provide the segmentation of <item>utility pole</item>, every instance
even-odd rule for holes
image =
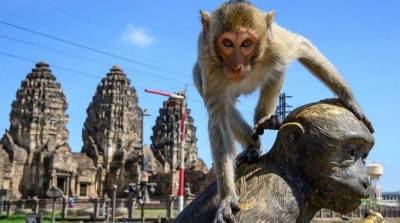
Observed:
[[[144,117],[146,116],[150,116],[150,115],[147,111],[147,109],[140,109],[141,119],[141,128],[142,132],[141,137],[142,155],[142,162],[141,167],[142,171],[145,171],[145,161],[144,157],[145,159],[144,148]]]
[[[185,147],[184,149],[186,134],[185,135],[186,129],[185,130],[186,114],[186,109],[185,96],[185,92],[181,103],[181,110],[180,129],[179,133],[180,157],[180,162],[179,177],[179,181],[178,202],[178,212],[180,213],[184,208],[184,184],[185,160]]]
[[[117,187],[118,189],[117,185],[113,184],[112,187],[112,223],[115,223],[115,219],[116,207],[116,197]]]
[[[288,108],[292,108],[292,106],[287,104],[286,101],[286,99],[291,98],[293,98],[293,96],[289,96],[285,94],[287,93],[281,93],[279,96],[279,102],[276,108],[276,112],[274,113],[279,116],[281,120],[284,120],[287,114],[291,112],[292,111],[287,110]]]
[[[185,91],[181,94],[176,94],[167,92],[163,92],[156,90],[151,90],[145,89],[145,92],[160,95],[177,99],[181,101],[181,113],[180,117],[179,134],[179,152],[180,156],[179,175],[179,179],[178,202],[178,213],[179,213],[183,210],[184,206],[184,182],[185,162],[185,150],[184,145],[186,136],[185,133],[186,132],[185,128],[186,116],[187,116],[186,109],[186,91]]]

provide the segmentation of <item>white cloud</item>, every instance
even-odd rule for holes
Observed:
[[[144,47],[151,45],[155,41],[154,37],[153,37],[145,31],[145,29],[138,27],[136,27],[130,23],[129,22],[123,34],[122,35],[122,40],[125,42],[135,45],[135,46]]]

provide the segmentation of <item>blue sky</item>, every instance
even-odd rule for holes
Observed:
[[[200,98],[192,85],[191,70],[197,54],[196,49],[197,34],[200,30],[199,9],[212,11],[223,1],[92,1],[8,0],[2,0],[0,4],[0,21],[37,31],[116,55],[125,59],[107,56],[0,24],[0,129],[8,129],[10,106],[21,81],[34,66],[33,62],[4,55],[6,53],[33,61],[44,60],[53,65],[52,69],[63,89],[69,103],[68,114],[70,118],[68,125],[70,133],[69,143],[74,151],[80,151],[82,146],[81,131],[86,115],[86,109],[89,104],[101,77],[104,77],[113,64],[119,64],[124,69],[138,93],[140,106],[149,110],[151,116],[145,118],[145,142],[150,143],[151,128],[154,124],[160,107],[164,98],[144,93],[144,87],[172,91],[179,91],[188,83],[189,102],[197,129],[199,155],[210,165],[211,159],[207,131],[207,115]],[[384,164],[385,174],[381,180],[384,191],[400,190],[399,141],[400,78],[398,65],[400,48],[399,2],[392,0],[380,2],[370,0],[360,1],[339,0],[335,1],[280,1],[276,0],[264,1],[252,1],[263,10],[276,10],[276,21],[281,25],[310,39],[337,67],[351,86],[358,101],[367,115],[374,124],[376,143],[369,157],[369,162],[378,162]],[[283,91],[295,97],[288,102],[295,107],[334,95],[307,71],[296,62],[289,67]],[[252,111],[256,103],[258,92],[241,99],[239,109],[248,121],[252,120]],[[275,137],[275,132],[267,132],[263,138],[263,148],[269,149]],[[57,67],[65,67],[82,73],[66,71]]]

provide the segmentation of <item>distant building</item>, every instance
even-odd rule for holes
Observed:
[[[10,127],[5,133],[0,142],[0,187],[8,190],[10,198],[17,198],[35,196],[45,196],[46,191],[52,186],[58,186],[68,196],[74,194],[79,186],[81,176],[91,182],[96,170],[90,158],[81,155],[78,157],[72,153],[70,148],[67,142],[69,134],[66,126],[68,119],[66,112],[68,105],[60,84],[56,80],[50,69],[48,64],[40,61],[21,83],[16,95],[16,99],[13,101],[10,116]],[[82,170],[81,164],[85,164],[85,170]]]
[[[372,200],[382,200],[382,196],[380,182],[380,177],[384,174],[384,170],[382,165],[381,164],[373,163],[368,165],[367,166],[367,173],[370,178],[371,182],[371,194],[370,196]]]
[[[153,134],[151,138],[152,141],[151,148],[156,158],[162,167],[162,174],[155,175],[152,179],[158,184],[157,187],[164,193],[161,195],[177,195],[179,184],[179,171],[180,155],[179,150],[180,146],[178,141],[181,115],[181,100],[173,98],[169,98],[163,102],[163,106],[159,111],[159,115],[153,128]],[[185,180],[189,185],[191,192],[195,193],[199,192],[207,186],[208,182],[206,179],[208,173],[208,169],[204,162],[198,157],[197,146],[196,128],[189,108],[186,108],[187,118],[186,116],[185,129],[184,151],[185,157]]]
[[[141,143],[142,133],[141,125],[142,121],[141,113],[141,109],[138,104],[138,99],[135,88],[131,86],[131,83],[122,69],[117,66],[113,66],[97,87],[94,95],[87,109],[87,116],[82,133],[83,145],[82,152],[92,159],[97,170],[95,182],[91,183],[96,185],[96,190],[97,196],[102,196],[104,192],[110,192],[112,185],[117,183],[119,194],[123,194],[129,183],[133,183],[137,182],[140,175],[140,166],[142,154],[142,147]]]
[[[400,202],[400,191],[396,191],[398,192],[383,192],[382,195],[382,200],[387,201],[396,201]]]
[[[167,166],[176,168],[175,148],[176,132],[169,136],[171,147],[157,147],[157,159],[149,146],[142,146],[142,122],[141,111],[136,93],[125,73],[117,66],[113,66],[98,86],[92,100],[87,110],[87,116],[82,133],[83,144],[82,153],[73,153],[68,143],[69,132],[66,127],[68,120],[66,112],[68,104],[60,85],[46,62],[39,62],[21,83],[12,106],[10,116],[10,127],[4,134],[0,141],[0,189],[7,189],[9,198],[17,199],[36,196],[45,197],[46,191],[52,186],[56,186],[62,190],[66,196],[72,196],[81,198],[100,197],[109,192],[111,185],[115,183],[118,187],[118,194],[122,195],[128,184],[138,182],[141,175],[141,168],[143,157],[145,162],[146,169],[158,182],[169,181],[165,176],[164,170]],[[197,155],[196,139],[194,133],[193,119],[189,117],[187,125],[187,162],[188,174],[193,174],[190,183],[198,187],[202,179],[198,177],[200,173],[208,173],[207,168]],[[170,194],[169,191],[161,191],[165,188],[158,187],[159,195]],[[163,112],[169,113],[170,108],[162,108]],[[177,118],[170,123],[174,126]],[[169,123],[162,123],[171,128]],[[159,121],[156,128],[161,126]]]

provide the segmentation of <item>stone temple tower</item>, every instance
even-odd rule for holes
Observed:
[[[122,168],[128,157],[133,157],[132,152],[141,152],[141,140],[142,134],[141,123],[142,117],[135,88],[131,87],[131,83],[124,72],[117,66],[113,66],[98,86],[91,102],[87,109],[87,118],[85,122],[82,135],[84,143],[82,151],[94,160],[96,166],[102,168],[102,173],[98,180],[103,181],[107,180],[107,187],[121,179],[124,174]]]
[[[54,154],[68,154],[70,149],[67,143],[68,137],[68,130],[65,128],[69,117],[66,115],[67,105],[66,99],[60,85],[51,71],[48,64],[40,61],[21,83],[21,85],[17,92],[16,97],[12,104],[12,109],[10,115],[10,126],[0,141],[0,148],[8,154],[8,159],[3,160],[4,164],[8,163],[3,174],[3,187],[8,189],[14,197],[27,196],[34,194],[43,194],[53,180],[57,176],[52,172],[54,166],[51,160],[54,158]]]
[[[12,104],[12,109],[10,115],[10,125],[9,133],[12,137],[15,143],[28,150],[28,152],[46,147],[48,150],[53,151],[61,147],[66,145],[68,137],[68,131],[66,127],[68,120],[66,113],[68,104],[59,84],[49,68],[49,65],[44,62],[39,62],[33,70],[27,75],[26,79],[22,81],[20,89],[17,91],[16,98]]]
[[[180,100],[174,98],[170,98],[166,101],[164,101],[163,106],[159,111],[159,115],[156,120],[156,124],[153,128],[153,136],[151,137],[152,143],[151,147],[157,159],[164,165],[165,171],[169,171],[177,169],[179,165],[179,156],[178,152],[179,144],[178,140],[179,134],[179,122],[181,115],[181,104]],[[195,133],[196,129],[193,119],[190,115],[191,109],[186,108],[187,113],[186,126],[185,152],[185,159],[186,167],[190,167],[193,166],[198,158],[196,142],[197,140]]]
[[[179,183],[179,173],[178,169],[179,165],[179,143],[178,139],[179,131],[179,122],[181,115],[181,100],[170,98],[163,103],[163,107],[159,111],[159,115],[156,120],[156,124],[153,128],[153,136],[151,137],[152,143],[151,148],[156,158],[161,164],[163,169],[162,173],[155,175],[152,180],[157,183],[158,190],[164,195],[177,195]],[[208,169],[204,162],[198,157],[196,141],[196,129],[193,118],[190,115],[191,110],[186,107],[187,117],[185,125],[186,135],[184,147],[185,153],[185,181],[190,187],[192,192],[196,193],[202,190],[207,185],[206,176],[208,172]]]

